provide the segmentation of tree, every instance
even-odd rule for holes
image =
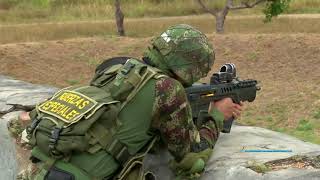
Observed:
[[[124,19],[124,15],[121,9],[120,0],[115,0],[115,17],[117,28],[118,34],[121,36],[125,36],[124,23],[123,25]]]
[[[291,0],[244,0],[236,1],[239,3],[235,3],[235,0],[226,0],[226,1],[225,5],[221,8],[217,7],[209,8],[208,4],[205,3],[204,0],[197,0],[198,4],[207,12],[215,16],[216,22],[216,32],[219,33],[223,33],[224,31],[224,24],[227,16],[230,10],[237,10],[241,9],[252,8],[260,4],[265,4],[265,7],[263,11],[266,17],[265,22],[267,22],[271,21],[272,17],[277,16],[282,13],[287,9],[289,4]]]

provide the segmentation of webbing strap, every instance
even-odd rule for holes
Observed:
[[[88,133],[91,135],[91,139],[90,139],[89,143],[91,146],[87,151],[92,154],[102,149],[104,149],[112,142],[112,138],[114,134],[114,131],[110,130],[113,128],[109,129],[105,127],[101,124],[97,122],[91,127],[91,128]]]
[[[112,156],[122,165],[126,162],[131,155],[130,154],[127,148],[127,146],[114,137],[114,135],[116,131],[112,128],[108,129],[101,124],[97,122],[90,130],[89,132],[92,137],[90,141],[88,142],[92,145],[91,146],[87,151],[92,154],[97,152],[102,149],[106,151]]]
[[[87,151],[92,154],[97,152],[102,149],[103,149],[108,153],[115,159],[118,161],[121,166],[123,166],[131,156],[126,145],[121,142],[117,139],[113,139],[104,149],[100,143],[99,143],[92,145]]]
[[[129,61],[127,61],[124,65],[122,69],[121,68],[121,72],[123,75],[127,75],[131,70],[131,69],[135,67],[135,64],[134,64]]]
[[[97,140],[102,147],[102,148],[106,148],[109,143],[111,142],[113,134],[114,134],[112,130],[111,132],[111,129],[108,129],[101,124],[100,123],[95,123],[90,131],[90,133],[93,137],[93,138]]]
[[[58,160],[51,157],[44,153],[37,147],[36,147],[32,149],[31,154],[34,157],[42,162],[39,167],[39,169],[44,169],[46,170],[44,176],[43,174],[43,178],[49,170],[53,167],[55,167],[73,174],[74,175],[76,175],[85,179],[95,180],[99,178],[97,178],[90,175],[90,174],[78,167],[73,164],[66,162],[63,161],[65,160]],[[67,166],[65,165],[63,164],[67,164]],[[40,174],[42,172],[41,170]]]
[[[32,121],[31,125],[26,128],[27,136],[28,141],[29,139],[29,144],[33,146],[36,145],[36,136],[35,138],[36,129],[41,121],[43,116],[43,114],[39,114],[39,112],[37,112],[37,116]]]
[[[53,158],[48,156],[42,152],[39,148],[36,147],[32,149],[31,154],[34,157],[38,159],[42,162],[44,163],[43,166],[44,169],[48,170],[55,164],[56,160],[56,159]]]
[[[134,73],[131,74],[131,75],[127,77],[127,81],[129,82],[134,86],[135,86],[140,82],[142,78],[138,75]]]
[[[122,170],[120,172],[117,176],[116,179],[118,180],[122,180],[130,171],[133,165],[140,162],[141,164],[143,160],[143,159],[146,155],[151,149],[154,146],[155,142],[159,140],[159,138],[158,136],[154,136],[152,140],[143,148],[142,148],[141,152],[132,157],[129,157],[123,166]]]
[[[121,64],[117,64],[117,65],[112,66],[107,70],[104,72],[96,73],[95,77],[94,77],[90,83],[90,85],[97,86],[95,87],[100,87],[104,86],[112,80],[115,76],[117,72],[122,66]]]
[[[115,138],[111,143],[105,150],[111,155],[123,166],[129,158],[131,156],[126,145],[121,142],[117,139]]]
[[[146,83],[155,76],[158,72],[151,68],[147,68],[147,70],[145,74],[141,77],[142,81],[140,79],[139,83],[136,84],[133,91],[131,92],[127,98],[127,100],[121,105],[120,112],[125,106],[125,105],[129,103],[135,96]]]
[[[56,148],[56,145],[59,139],[60,134],[63,128],[62,127],[58,128],[60,127],[54,127],[52,131],[51,130],[51,135],[49,139],[49,150],[51,155],[55,157],[60,157],[62,156]]]
[[[159,74],[157,75],[153,78],[158,79],[165,77],[169,77],[168,76],[163,74]]]

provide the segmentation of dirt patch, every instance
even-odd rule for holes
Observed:
[[[140,58],[150,38],[125,38],[111,37],[109,38],[83,38],[60,41],[52,41],[12,44],[0,45],[0,60],[1,74],[16,77],[16,78],[34,83],[47,84],[62,87],[69,85],[66,81],[69,79],[79,79],[81,83],[85,83],[90,79],[97,64],[110,57],[123,55],[136,57]],[[250,35],[232,34],[222,36],[218,35],[214,36],[209,36],[213,41],[217,55],[214,69],[217,70],[218,66],[226,62],[232,62],[236,64],[239,72],[242,77],[246,77],[256,78],[268,85],[280,80],[284,83],[295,81],[296,83],[307,82],[319,82],[320,73],[319,75],[320,66],[314,66],[320,62],[320,35],[316,34],[276,35]]]
[[[290,158],[273,161],[265,163],[268,166],[273,170],[279,170],[289,168],[308,169],[315,169],[315,168],[319,169],[320,167],[320,156],[316,157],[299,156],[295,156]]]
[[[130,45],[140,48],[133,43],[138,40],[133,39],[123,38],[95,39],[97,38],[85,38],[83,39],[77,39],[62,41],[38,42],[31,43],[9,44],[0,46],[0,62],[1,74],[16,77],[16,78],[34,83],[45,84],[61,87],[77,84],[85,83],[92,77],[95,67],[103,60],[112,56],[120,55],[130,50],[131,48],[132,52],[136,48],[130,47]],[[137,53],[129,53],[133,56],[137,56]],[[144,44],[142,39],[141,43]]]
[[[312,157],[296,155],[296,156],[291,157],[289,158],[276,160],[267,162],[263,164],[257,163],[252,163],[254,164],[247,167],[249,168],[256,172],[261,173],[265,173],[269,171],[276,171],[284,169],[292,168],[299,169],[320,169],[320,156],[316,156]]]

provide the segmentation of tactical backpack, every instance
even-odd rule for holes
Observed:
[[[160,78],[164,76],[159,70],[149,66],[135,59],[129,59],[124,65],[120,64],[112,66],[102,71],[97,71],[89,86],[75,87],[71,87],[65,88],[59,91],[50,99],[40,104],[35,108],[32,123],[27,129],[29,142],[33,147],[33,156],[43,161],[49,158],[42,158],[43,154],[47,156],[51,159],[45,162],[47,171],[54,163],[58,159],[67,159],[71,157],[73,153],[80,152],[87,152],[93,154],[101,150],[104,150],[114,157],[122,165],[126,163],[132,155],[129,154],[127,147],[113,136],[118,128],[121,124],[117,118],[118,114],[149,80],[153,78]]]

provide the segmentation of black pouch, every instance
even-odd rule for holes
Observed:
[[[75,179],[74,175],[70,173],[59,169],[55,167],[52,167],[48,172],[45,177],[45,180],[75,180]]]

